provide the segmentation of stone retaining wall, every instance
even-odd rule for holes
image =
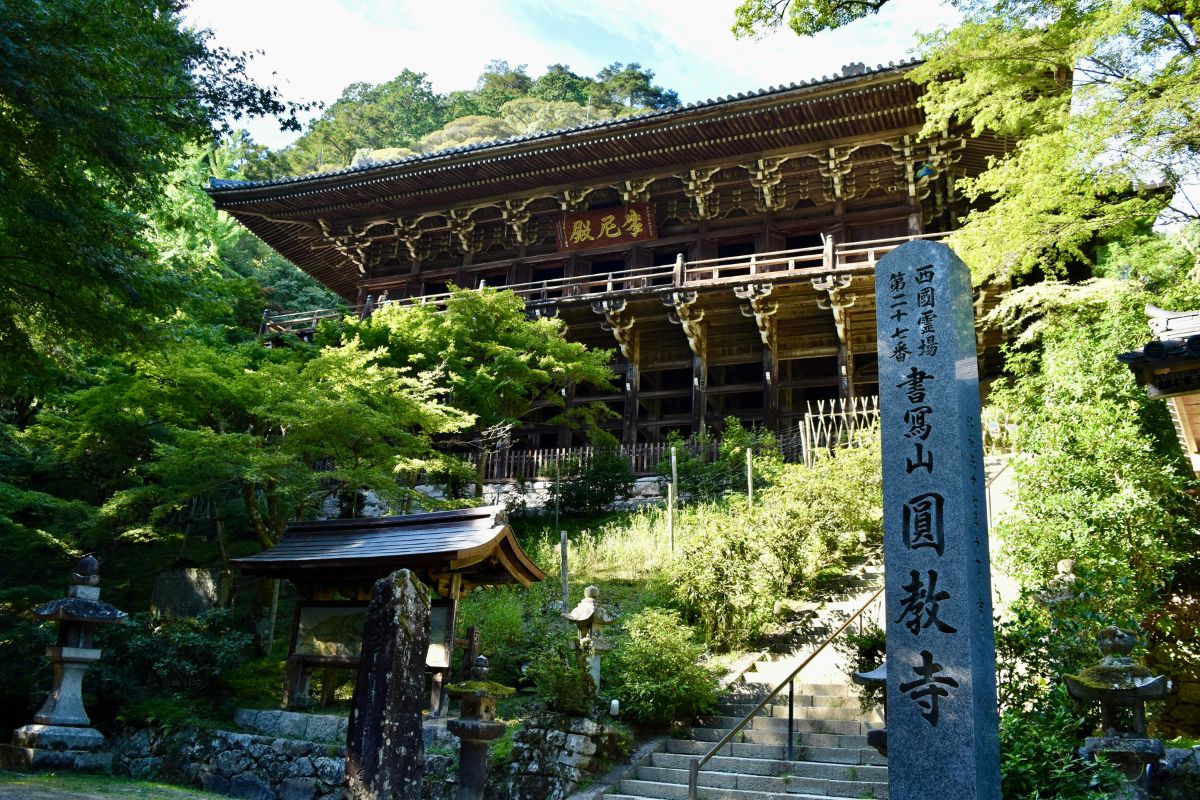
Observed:
[[[593,780],[607,769],[610,762],[623,756],[628,747],[626,737],[618,730],[591,720],[550,713],[541,713],[528,718],[521,729],[514,734],[514,743],[507,771],[492,777],[507,800],[563,800],[582,784]]]
[[[113,772],[139,779],[165,779],[245,800],[344,800],[344,745],[219,730],[183,729],[171,732],[144,730],[126,732],[112,740],[114,751]],[[452,759],[446,756],[426,754],[423,800],[451,800],[454,792]],[[287,719],[284,724],[296,725],[296,719]],[[289,717],[310,717],[314,715],[290,714]],[[259,712],[269,714],[286,712]]]

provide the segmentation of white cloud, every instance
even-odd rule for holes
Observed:
[[[730,31],[736,0],[609,0],[585,3],[562,0],[459,0],[449,3],[349,0],[300,3],[281,0],[194,0],[186,15],[191,24],[213,29],[217,43],[238,51],[265,51],[252,63],[252,76],[280,86],[288,99],[334,101],[346,85],[359,81],[374,83],[389,80],[405,68],[427,73],[436,91],[444,92],[471,87],[487,62],[496,58],[528,65],[533,76],[552,63],[565,63],[581,74],[593,74],[611,61],[637,61],[656,72],[657,83],[677,90],[685,102],[798,81],[838,71],[843,64],[860,60],[870,65],[904,58],[914,42],[910,32],[953,21],[954,13],[936,0],[894,0],[879,16],[830,34],[804,40],[786,30],[759,40],[735,40]],[[280,132],[271,120],[251,124],[256,140],[277,148],[295,136]]]

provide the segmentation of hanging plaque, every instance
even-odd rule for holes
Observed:
[[[649,203],[637,203],[627,206],[619,206],[580,212],[564,213],[557,226],[557,241],[559,250],[584,250],[652,240],[657,238],[654,222],[653,212]]]

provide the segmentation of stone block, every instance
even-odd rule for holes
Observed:
[[[589,737],[578,734],[568,734],[565,739],[564,747],[573,752],[588,755],[596,753],[596,745]]]
[[[603,732],[603,726],[593,720],[586,718],[571,718],[567,730],[571,733],[592,737],[596,736]]]
[[[275,794],[271,787],[256,775],[245,773],[232,777],[226,794],[240,800],[276,800]]]
[[[132,760],[129,765],[129,776],[137,780],[147,780],[156,777],[161,766],[161,758],[147,757]]]
[[[224,776],[212,771],[206,770],[202,770],[199,776],[199,781],[202,789],[213,793],[227,795],[229,794],[230,784],[230,780]]]
[[[310,778],[288,778],[279,785],[277,792],[277,800],[314,800],[317,794],[317,784],[315,780]]]
[[[250,731],[256,730],[256,721],[260,711],[255,709],[250,709],[240,708],[235,711],[234,717],[234,721],[237,725]]]
[[[292,712],[282,712],[279,718],[276,734],[279,736],[296,739],[305,739],[309,715]]]
[[[51,750],[97,750],[104,746],[105,737],[93,728],[31,724],[17,729],[13,735],[13,742],[16,746]]]
[[[344,780],[344,760],[325,757],[313,758],[313,764],[321,780],[330,785],[340,786]]]
[[[279,735],[280,719],[285,712],[276,710],[270,710],[268,711],[261,711],[257,714],[254,727],[254,732],[265,736],[275,736]]]
[[[286,769],[286,774],[291,777],[310,777],[316,775],[316,770],[311,758],[306,757],[302,757],[288,762]]]
[[[344,732],[340,728],[340,723],[344,720],[338,717],[326,715],[308,715],[303,738],[310,741],[335,743],[344,743],[345,739]]]

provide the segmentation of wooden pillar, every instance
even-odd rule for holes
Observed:
[[[638,437],[638,427],[640,380],[640,370],[635,362],[629,361],[626,368],[623,428],[622,442],[627,445],[633,445],[637,443]]]
[[[855,397],[854,380],[853,355],[846,340],[839,340],[837,358],[838,380],[838,393],[840,398],[847,400]]]
[[[768,345],[764,343],[762,352],[763,380],[763,393],[764,425],[768,430],[777,431],[779,419],[779,407],[777,387],[778,379],[773,349]]]
[[[692,433],[700,433],[704,430],[707,402],[707,370],[708,366],[705,358],[700,354],[694,352],[692,360],[692,388],[691,427]]]

